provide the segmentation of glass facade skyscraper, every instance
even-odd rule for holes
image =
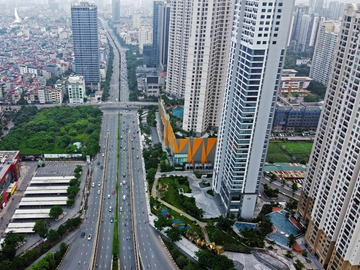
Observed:
[[[97,91],[99,88],[100,77],[99,60],[98,22],[97,5],[86,2],[77,3],[73,2],[71,8],[72,29],[73,35],[73,40],[75,59],[75,65],[76,73],[85,77],[86,89],[93,91]]]

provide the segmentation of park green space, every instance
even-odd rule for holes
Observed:
[[[308,161],[311,153],[313,142],[288,142],[280,140],[271,140],[269,144],[268,152],[266,161],[272,163],[277,163],[281,162],[292,163],[294,162],[306,164]]]
[[[101,110],[92,106],[78,106],[73,108],[68,106],[63,105],[49,108],[45,108],[39,109],[34,106],[23,106],[16,114],[13,121],[15,125],[6,136],[0,140],[0,150],[19,150],[23,154],[80,153],[84,152],[89,155],[95,155],[100,149],[99,142],[102,118],[102,114]],[[79,149],[72,143],[80,142],[84,148]]]
[[[181,176],[175,176],[171,175],[168,177],[163,177],[158,180],[158,184],[157,189],[160,193],[161,199],[162,199],[177,208],[182,210],[188,214],[200,220],[203,213],[203,210],[197,207],[195,202],[195,198],[191,197],[183,196],[185,195],[179,193],[179,189],[183,189],[184,193],[190,193],[191,191],[187,177]]]

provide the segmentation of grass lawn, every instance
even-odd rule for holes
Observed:
[[[295,162],[308,162],[311,153],[312,147],[313,142],[287,142],[276,140],[272,140],[269,145],[266,162],[284,162],[288,163]],[[295,161],[293,158],[291,157],[295,157]]]
[[[177,189],[178,189],[182,188],[186,194],[191,192],[190,186],[189,188],[189,183],[188,181],[186,185],[186,183],[181,185],[180,183],[179,185],[178,177],[174,177],[174,179],[169,178],[167,177],[163,177],[165,178],[160,178],[158,181],[158,183],[161,183],[164,188],[164,186],[165,184],[174,183],[172,182],[176,183]]]

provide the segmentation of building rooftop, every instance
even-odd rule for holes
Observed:
[[[3,179],[4,176],[7,172],[11,164],[15,163],[20,152],[18,151],[0,151],[0,180]]]

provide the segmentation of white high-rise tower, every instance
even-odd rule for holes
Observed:
[[[294,0],[264,0],[244,1],[236,0],[230,45],[229,62],[227,68],[227,75],[220,126],[218,138],[212,187],[215,192],[219,194],[228,214],[232,213],[245,218],[252,217],[254,212],[264,165],[275,107],[286,50]]]

